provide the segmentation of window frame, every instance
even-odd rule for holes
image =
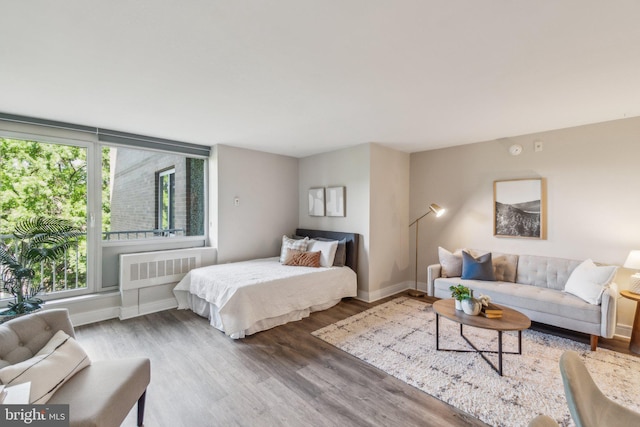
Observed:
[[[130,135],[134,141],[136,136],[151,144],[144,147],[126,143],[129,139],[122,139],[125,143],[107,141],[100,129],[66,123],[0,113],[0,136],[8,138],[30,140],[45,143],[82,146],[87,149],[87,287],[79,290],[59,291],[52,294],[43,296],[43,300],[58,300],[75,296],[95,294],[119,289],[119,280],[105,284],[103,269],[105,262],[105,248],[112,258],[124,253],[144,252],[206,246],[209,241],[209,220],[210,216],[209,191],[209,161],[213,152],[209,147],[154,138],[145,139],[137,135]],[[102,240],[102,150],[105,147],[133,148],[181,155],[187,158],[202,159],[204,163],[203,188],[203,234],[195,236],[177,236],[170,239],[137,239],[118,241]],[[169,149],[156,149],[163,145],[170,148],[181,147],[192,152]],[[117,270],[117,261],[109,264]],[[130,136],[121,132],[118,136],[123,135]]]
[[[173,229],[175,225],[175,179],[176,169],[174,165],[172,167],[156,172],[157,178],[157,190],[156,195],[157,199],[156,214],[156,228],[161,232],[167,229]],[[168,193],[167,200],[167,207],[166,205],[168,225],[165,227],[163,214],[165,213],[164,198],[164,180],[168,178],[168,184],[166,188]]]

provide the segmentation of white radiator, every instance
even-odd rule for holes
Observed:
[[[122,300],[120,318],[124,319],[177,307],[177,302],[172,292],[173,288],[191,269],[216,263],[217,249],[208,247],[128,254],[120,254],[119,281]]]

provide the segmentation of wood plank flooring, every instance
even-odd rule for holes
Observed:
[[[370,304],[349,298],[327,311],[314,313],[308,318],[259,333],[242,340],[232,340],[209,325],[207,320],[185,310],[171,310],[122,321],[115,319],[76,328],[77,338],[92,359],[144,356],[151,358],[152,372],[145,413],[145,426],[195,427],[210,426],[484,426],[482,422],[406,384],[310,335],[315,330],[387,301],[392,297]],[[614,340],[603,340],[602,346],[624,351],[625,343]],[[135,426],[135,407],[122,425]],[[420,298],[428,302],[431,298]]]

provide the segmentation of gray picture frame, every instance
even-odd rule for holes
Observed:
[[[345,186],[339,186],[337,187],[328,187],[325,194],[326,202],[326,216],[333,217],[346,217],[345,200]]]
[[[320,188],[310,188],[308,191],[308,212],[309,216],[325,216],[325,191],[324,186]]]

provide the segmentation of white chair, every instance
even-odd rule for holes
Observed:
[[[79,371],[58,389],[51,397],[47,404],[69,404],[70,427],[108,427],[119,426],[137,402],[137,423],[140,427],[143,423],[146,389],[150,381],[150,360],[146,358],[129,358],[110,360],[95,360],[87,367]],[[0,368],[18,363],[31,358],[46,344],[56,332],[62,330],[71,337],[75,337],[74,330],[67,309],[44,310],[8,321],[0,326]]]

